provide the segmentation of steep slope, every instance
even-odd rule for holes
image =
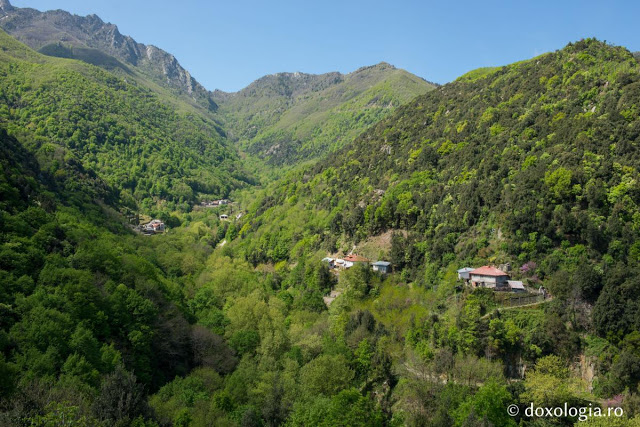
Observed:
[[[409,267],[409,277],[436,284],[442,268],[453,262],[510,262],[516,266],[535,260],[541,277],[555,274],[564,262],[572,263],[575,248],[583,248],[586,259],[633,264],[637,261],[639,230],[634,219],[640,217],[638,184],[640,121],[637,113],[640,67],[628,51],[589,39],[568,46],[563,50],[499,69],[477,80],[454,82],[424,95],[372,128],[336,155],[294,175],[269,189],[245,223],[247,258],[259,261],[274,260],[269,247],[261,247],[252,232],[278,234],[271,242],[286,241],[299,252],[301,243],[334,251],[336,243],[357,241],[389,229],[402,229],[415,234],[416,243],[400,249],[411,253],[395,261],[397,268]]]
[[[385,425],[375,410],[379,409],[388,424],[425,425],[538,425],[541,420],[525,415],[515,421],[503,409],[511,404],[550,406],[561,404],[599,407],[604,399],[624,393],[624,407],[637,408],[640,351],[637,345],[640,303],[640,187],[640,117],[640,66],[627,50],[588,39],[549,54],[487,72],[480,71],[418,97],[327,158],[292,173],[263,191],[234,196],[249,211],[238,221],[227,222],[224,245],[215,251],[195,286],[201,321],[221,332],[244,355],[237,369],[221,383],[206,387],[207,377],[196,372],[165,387],[150,400],[165,423],[182,415],[177,406],[186,391],[195,390],[221,404],[187,409],[194,420],[216,419],[221,413],[232,419],[277,425]],[[457,278],[457,268],[510,263],[512,277],[533,290],[543,285],[553,298],[524,307],[510,307],[521,298],[514,293],[464,286]],[[332,273],[321,259],[331,253],[352,251],[392,262],[394,273],[382,277],[364,265]],[[362,253],[373,238],[391,245]],[[340,295],[327,307],[322,297],[335,289]],[[569,426],[577,421],[568,417],[557,421]]]
[[[130,37],[122,35],[115,25],[103,22],[96,14],[82,17],[60,10],[42,12],[28,8],[16,8],[7,0],[1,0],[0,5],[0,27],[8,33],[32,48],[48,55],[79,59],[111,70],[118,69],[131,74],[131,69],[139,72],[160,86],[170,89],[173,93],[198,104],[207,109],[213,110],[217,108],[208,91],[197,82],[178,62],[174,56],[154,46],[139,43]]]
[[[199,236],[182,236],[179,241],[167,237],[161,240],[132,235],[117,212],[117,193],[97,177],[94,171],[84,169],[72,154],[44,146],[32,151],[0,129],[0,312],[0,424],[7,426],[29,424],[130,425],[135,418],[151,417],[146,401],[146,395],[177,375],[185,375],[196,363],[194,354],[198,354],[182,302],[182,274],[174,265],[187,250],[195,260],[206,252],[206,244],[199,243]],[[215,354],[225,354],[232,365],[234,359],[223,343]],[[200,335],[213,336],[207,331],[198,331]]]
[[[273,289],[296,304],[323,305],[313,293],[327,292],[331,284],[317,280],[311,266],[330,253],[355,251],[366,256],[391,261],[395,273],[381,285],[368,269],[341,271],[337,287],[344,293],[329,306],[329,323],[337,341],[344,338],[357,358],[367,340],[382,336],[394,342],[386,347],[401,377],[392,392],[393,413],[417,425],[452,425],[451,412],[462,410],[439,385],[445,375],[453,388],[456,365],[482,370],[491,368],[514,378],[523,378],[519,365],[528,367],[520,387],[502,396],[525,404],[548,391],[537,375],[553,377],[557,387],[577,388],[562,395],[562,401],[594,401],[625,393],[625,404],[633,405],[640,378],[634,367],[640,355],[636,342],[640,320],[640,221],[640,66],[628,50],[589,39],[570,44],[563,49],[440,87],[405,105],[332,156],[294,173],[247,200],[250,210],[234,227],[221,254],[244,258],[264,272],[273,264]],[[553,298],[533,308],[495,310],[513,294],[462,286],[455,273],[459,267],[510,264],[510,275],[534,290],[543,285]],[[390,234],[390,245],[364,254],[360,244],[385,232]],[[385,396],[379,377],[365,385]],[[593,373],[589,378],[578,375],[586,365]],[[416,390],[440,390],[421,397]],[[357,326],[366,319],[368,334]]]
[[[266,159],[273,164],[291,164],[334,151],[344,145],[369,126],[388,114],[400,105],[434,88],[435,86],[403,70],[398,69],[388,64],[383,63],[370,67],[365,67],[346,75],[335,72],[321,75],[298,73],[282,73],[263,77],[239,92],[231,94],[216,91],[213,96],[221,106],[220,111],[225,118],[232,137],[239,140],[241,147],[250,153]]]
[[[60,10],[42,12],[28,8],[16,8],[7,0],[0,1],[0,27],[17,39],[45,55],[80,60],[107,70],[136,85],[152,90],[167,101],[189,112],[175,100],[176,96],[187,103],[203,108],[195,114],[218,111],[218,104],[225,104],[221,113],[211,117],[224,118],[226,128],[242,149],[275,165],[294,164],[336,150],[398,106],[431,89],[433,85],[411,74],[383,63],[372,67],[365,67],[350,74],[330,73],[318,76],[299,73],[282,73],[260,79],[238,93],[208,92],[177,61],[174,56],[152,45],[147,46],[121,34],[115,25],[103,22],[96,14],[82,17]]]
[[[38,147],[49,146],[51,150],[67,150],[77,156],[88,169],[93,169],[108,183],[123,192],[122,196],[129,204],[142,203],[148,208],[156,201],[194,202],[200,193],[213,197],[224,197],[231,189],[241,187],[249,178],[242,168],[234,148],[229,146],[217,124],[206,116],[191,112],[178,112],[172,103],[166,104],[152,91],[141,88],[96,67],[73,60],[48,57],[37,53],[18,42],[3,32],[0,36],[0,71],[4,75],[0,82],[1,97],[0,120],[11,134],[30,146]]]

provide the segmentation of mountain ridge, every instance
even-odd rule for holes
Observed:
[[[231,189],[253,182],[240,163],[236,148],[231,146],[217,122],[209,115],[179,108],[180,103],[165,102],[161,95],[147,88],[136,85],[99,67],[75,60],[47,56],[37,52],[0,30],[0,67],[5,77],[0,81],[4,96],[5,108],[0,111],[0,121],[10,134],[35,151],[44,153],[49,151],[72,154],[88,169],[93,169],[110,185],[119,190],[131,208],[137,209],[139,203],[151,208],[154,202],[195,203],[202,194],[212,197],[225,197]],[[50,165],[54,175],[56,166],[54,162]]]
[[[48,45],[61,43],[72,46],[97,49],[108,54],[129,65],[139,69],[159,85],[169,88],[210,110],[215,110],[217,107],[210,94],[177,60],[175,56],[153,45],[147,45],[137,42],[131,36],[122,35],[116,25],[104,22],[99,16],[92,14],[82,17],[59,9],[43,12],[29,8],[16,8],[7,0],[3,0],[0,9],[3,15],[0,19],[0,26],[11,35],[36,50],[40,50]]]
[[[0,291],[0,424],[5,425],[372,425],[516,425],[503,408],[520,404],[601,406],[606,398],[638,418],[640,253],[640,65],[626,49],[589,39],[570,44],[561,50],[507,66],[470,72],[455,82],[433,89],[406,72],[381,63],[346,74],[281,73],[265,77],[242,95],[220,103],[220,115],[237,106],[245,147],[267,154],[278,144],[291,151],[283,162],[320,149],[329,154],[313,164],[302,164],[262,190],[240,170],[246,167],[212,117],[180,112],[161,102],[157,93],[127,82],[127,78],[79,61],[42,55],[0,31]],[[456,271],[460,267],[504,263],[513,279],[544,294],[523,297],[541,303],[517,307],[522,295],[463,284]],[[117,209],[135,199],[143,213],[166,222],[168,232],[141,237]],[[391,262],[391,274],[375,273],[367,263],[331,272],[326,258],[350,253]],[[539,420],[523,416],[520,425],[539,425]],[[229,196],[231,202],[196,204]],[[418,88],[427,92],[404,103]]]
[[[373,65],[361,67],[349,73],[332,72],[317,74],[283,72],[264,76],[237,92],[229,93],[214,91],[214,98],[219,105],[221,116],[225,118],[232,138],[238,141],[241,148],[273,165],[290,165],[305,159],[316,158],[337,149],[398,106],[437,86],[422,78],[384,62]]]
[[[288,200],[293,200],[290,208],[307,206],[306,197],[311,197],[328,221],[327,227],[340,230],[342,222],[347,234],[357,241],[370,235],[399,227],[409,231],[415,228],[432,249],[427,254],[436,265],[445,262],[442,257],[455,249],[444,243],[476,224],[498,220],[493,216],[500,212],[506,217],[509,231],[518,243],[509,248],[517,254],[531,232],[542,236],[544,230],[560,242],[562,236],[545,228],[555,217],[547,208],[563,200],[567,211],[586,208],[581,201],[590,196],[573,194],[596,184],[588,180],[589,174],[610,183],[602,191],[610,191],[636,176],[628,170],[636,159],[631,153],[638,135],[632,99],[640,72],[633,55],[624,49],[588,40],[569,45],[560,51],[492,70],[482,78],[456,81],[416,98],[370,128],[332,156],[293,174],[280,182],[281,188],[270,188],[264,201],[256,203],[257,211],[245,219],[260,224],[266,223],[260,217],[264,206],[287,210]],[[596,156],[604,165],[606,151],[614,149],[621,175],[602,169],[597,173],[578,170],[589,156]],[[524,203],[520,194],[510,186],[527,191],[533,200],[544,196],[550,200]],[[515,254],[495,249],[498,260],[516,262]],[[609,148],[598,145],[597,141],[615,136],[621,140]],[[570,242],[589,242],[587,234],[571,237]],[[616,129],[607,130],[599,116],[615,123]],[[562,184],[569,187],[560,189],[558,180],[561,174],[566,175]],[[302,215],[298,211],[285,214],[283,219]],[[324,224],[321,218],[308,218],[308,222]],[[540,177],[530,176],[535,166]],[[582,152],[585,157],[568,161]],[[280,216],[269,208],[270,215]],[[506,173],[507,163],[513,171]],[[440,223],[450,226],[436,227]]]
[[[155,91],[162,89],[169,103],[174,95],[195,107],[203,109],[207,119],[224,122],[225,132],[241,149],[255,160],[254,166],[268,174],[278,173],[274,166],[294,166],[301,162],[313,160],[334,151],[398,106],[436,86],[422,78],[383,62],[374,65],[361,67],[350,73],[333,72],[318,74],[284,72],[263,76],[237,92],[209,91],[194,79],[188,71],[182,67],[173,55],[153,45],[145,45],[121,33],[116,25],[104,22],[98,15],[78,16],[62,10],[40,11],[29,8],[15,8],[8,0],[4,0],[0,5],[0,27],[18,40],[45,55],[79,60],[102,68]]]

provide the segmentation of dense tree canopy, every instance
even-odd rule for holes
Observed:
[[[348,144],[339,154],[302,167],[269,186],[234,192],[235,205],[208,210],[192,206],[201,197],[221,197],[252,182],[211,116],[186,115],[147,91],[101,70],[70,60],[45,58],[3,36],[0,67],[0,424],[15,425],[292,425],[541,425],[545,420],[505,412],[508,405],[593,405],[623,401],[628,423],[639,412],[640,350],[637,295],[640,248],[638,162],[640,66],[627,50],[586,39],[529,61],[476,73],[417,98]],[[512,295],[465,287],[456,279],[459,266],[510,263],[512,275],[533,288],[544,285],[553,297],[533,306],[506,308]],[[341,255],[354,250],[392,262],[393,272],[384,276],[363,265],[336,273],[320,260],[328,254]],[[160,217],[172,226],[166,234],[137,235],[120,212],[126,205]],[[221,220],[233,208],[245,215]]]

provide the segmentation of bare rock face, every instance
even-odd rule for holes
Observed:
[[[0,0],[0,10],[4,12],[8,12],[13,10],[14,8],[10,3],[8,0]]]
[[[41,12],[34,9],[13,7],[8,0],[0,0],[0,25],[7,33],[36,50],[59,42],[69,46],[94,49],[113,57],[127,65],[136,67],[145,75],[160,85],[167,87],[209,109],[217,109],[216,105],[211,94],[191,76],[189,72],[182,67],[174,56],[159,48],[136,42],[133,38],[121,34],[116,25],[105,22],[95,14],[84,17],[60,10]]]

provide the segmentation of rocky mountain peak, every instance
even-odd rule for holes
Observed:
[[[0,10],[2,10],[4,12],[8,12],[14,10],[14,7],[10,4],[9,0],[0,0]]]
[[[174,56],[157,47],[139,43],[129,36],[121,34],[116,25],[105,22],[97,15],[79,16],[61,10],[42,12],[32,9],[14,8],[8,0],[0,0],[0,14],[4,15],[4,19],[0,22],[0,26],[11,35],[36,50],[44,48],[51,44],[64,43],[83,48],[95,49],[120,61],[127,65],[133,66],[160,85],[176,90],[197,103],[209,109],[217,108],[209,92],[203,87],[182,67]]]

